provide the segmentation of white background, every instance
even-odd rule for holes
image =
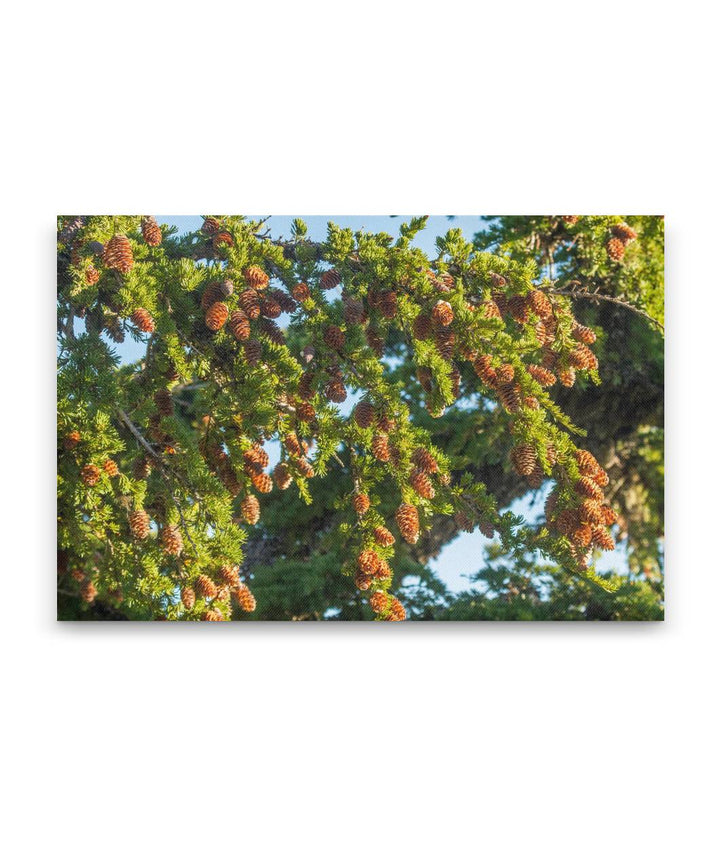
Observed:
[[[704,854],[718,846],[711,814],[717,807],[717,407],[717,63],[715,10],[707,3],[624,2],[360,3],[93,3],[14,4],[5,10],[1,70],[5,92],[2,179],[4,421],[4,543],[2,645],[4,663],[2,836],[8,853],[137,854],[219,852],[275,853]],[[77,626],[54,624],[54,219],[56,214],[110,212],[424,213],[664,213],[667,217],[668,350],[667,621],[660,625]]]

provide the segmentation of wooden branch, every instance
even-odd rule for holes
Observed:
[[[567,296],[574,299],[585,299],[596,302],[603,301],[611,303],[622,307],[629,311],[639,315],[658,327],[664,333],[664,326],[656,319],[643,310],[626,301],[619,298],[597,292],[592,292],[586,289],[577,289],[570,288],[566,289],[548,289],[547,293],[556,295]]]

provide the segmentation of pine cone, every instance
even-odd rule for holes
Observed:
[[[543,321],[553,317],[553,309],[552,304],[547,295],[542,291],[536,289],[530,293],[528,299],[530,307],[535,314]]]
[[[164,551],[171,555],[180,555],[183,549],[183,543],[181,534],[177,526],[167,526],[162,530],[161,537],[161,541]]]
[[[233,590],[233,593],[241,610],[248,612],[253,612],[256,608],[256,599],[248,587],[244,584],[241,584]]]
[[[211,216],[205,218],[202,228],[202,231],[211,236],[215,235],[219,231],[221,227],[220,221],[216,218]]]
[[[574,368],[582,370],[591,370],[597,368],[597,359],[585,344],[580,344],[569,354],[569,361]]]
[[[585,523],[581,523],[571,534],[571,539],[578,547],[586,548],[589,546],[592,539],[592,531],[590,526]]]
[[[88,464],[81,469],[81,480],[88,486],[93,486],[97,484],[100,478],[100,471],[98,467],[92,464]]]
[[[314,478],[314,470],[312,466],[306,458],[302,457],[296,460],[295,464],[300,474],[306,478]]]
[[[420,470],[414,470],[409,477],[410,484],[417,494],[423,498],[428,499],[432,499],[435,495],[435,491],[426,473]]]
[[[385,591],[379,590],[374,592],[369,599],[369,603],[372,610],[377,614],[384,613],[390,604],[390,597]]]
[[[190,610],[194,607],[196,598],[194,590],[191,587],[187,586],[182,589],[181,594],[181,600],[186,610]]]
[[[454,515],[454,520],[459,529],[462,531],[470,533],[474,531],[474,525],[466,513],[459,509]]]
[[[388,462],[390,459],[390,455],[389,440],[387,435],[380,433],[375,433],[373,437],[371,447],[372,453],[376,460],[383,462]]]
[[[254,473],[251,477],[252,484],[259,493],[269,493],[272,489],[272,479],[265,473]]]
[[[497,383],[503,385],[509,384],[514,380],[515,374],[514,367],[510,364],[505,363],[498,366],[496,373]]]
[[[365,591],[369,589],[373,582],[373,577],[369,575],[363,574],[359,571],[357,571],[354,577],[354,582],[357,588],[362,591]]]
[[[395,430],[396,424],[393,418],[387,413],[382,413],[377,416],[377,426],[381,432],[388,433]]]
[[[114,235],[108,242],[103,250],[102,259],[103,263],[109,268],[117,270],[122,274],[127,274],[132,269],[134,262],[131,245],[129,239],[124,235]]]
[[[323,273],[320,279],[320,287],[324,290],[329,290],[335,288],[340,284],[341,278],[337,270],[333,269]]]
[[[242,515],[246,523],[250,525],[254,525],[260,520],[260,507],[257,499],[254,495],[250,494],[243,499],[240,506]]]
[[[335,350],[340,350],[344,347],[346,338],[344,333],[340,328],[335,325],[331,325],[325,330],[324,337],[324,341],[327,346]]]
[[[96,268],[91,264],[85,271],[85,279],[88,285],[95,285],[99,281],[100,275]]]
[[[243,311],[238,309],[231,313],[229,323],[229,329],[236,340],[240,341],[249,339],[251,330],[249,320]]]
[[[294,457],[298,457],[304,454],[304,450],[296,434],[291,432],[284,437],[284,444],[289,454]]]
[[[224,621],[225,619],[221,611],[217,608],[213,608],[213,609],[205,611],[202,615],[202,621]]]
[[[285,341],[284,333],[278,325],[273,321],[266,318],[262,318],[259,325],[261,333],[271,342],[276,345],[283,345]]]
[[[621,223],[612,227],[611,231],[614,237],[620,240],[625,245],[638,237],[637,232],[625,223]]]
[[[66,435],[63,440],[63,445],[66,450],[71,450],[75,448],[79,443],[81,439],[80,431],[74,430]]]
[[[483,354],[477,356],[473,362],[473,368],[475,372],[485,384],[492,387],[497,383],[497,372],[493,369],[491,356],[487,354]]]
[[[245,358],[250,366],[256,365],[260,360],[262,355],[262,346],[260,342],[254,339],[250,339],[244,342],[243,341],[243,346]]]
[[[358,516],[363,516],[368,510],[370,506],[370,500],[366,493],[356,493],[353,498],[353,505]]]
[[[528,373],[543,387],[549,387],[555,384],[557,380],[556,376],[548,369],[537,365],[532,364],[528,366]]]
[[[260,304],[261,315],[266,318],[271,319],[277,319],[282,313],[282,308],[277,300],[275,300],[272,296],[268,295],[261,299]]]
[[[211,331],[216,332],[220,330],[227,320],[229,315],[229,310],[226,304],[222,302],[215,302],[206,313],[205,321],[206,325]]]
[[[125,335],[120,320],[116,317],[106,317],[104,323],[108,336],[115,342],[119,344],[123,343],[125,339]]]
[[[226,231],[222,231],[214,235],[212,240],[213,248],[217,251],[226,246],[232,246],[234,242],[231,234]]]
[[[558,377],[562,385],[566,387],[571,387],[574,385],[576,378],[575,370],[571,367],[567,367],[558,371]]]
[[[575,483],[575,491],[579,494],[585,497],[596,500],[603,500],[603,492],[590,477],[583,477]]]
[[[155,330],[154,320],[148,311],[142,308],[139,308],[134,311],[130,317],[130,319],[135,326],[142,332],[149,333],[153,333]]]
[[[201,307],[205,312],[215,303],[220,301],[222,297],[222,293],[220,283],[214,281],[207,284],[203,292],[201,299]]]
[[[301,377],[298,386],[298,394],[301,399],[308,401],[314,397],[314,391],[312,387],[314,378],[314,372],[306,371]]]
[[[413,323],[413,335],[417,340],[424,341],[430,338],[433,332],[432,318],[424,313],[420,313],[415,319]]]
[[[587,345],[593,344],[597,339],[595,332],[591,329],[585,326],[576,323],[573,325],[572,332],[573,338]]]
[[[497,391],[498,399],[507,412],[514,413],[518,411],[520,404],[520,390],[517,384],[512,383],[507,385],[499,387]]]
[[[374,576],[380,567],[380,558],[375,551],[366,549],[359,554],[357,562],[359,572],[364,575],[369,576]]]
[[[438,473],[438,465],[436,459],[429,450],[423,447],[418,447],[413,453],[411,458],[412,462],[420,471],[430,474]]]
[[[347,391],[341,379],[333,378],[327,385],[325,391],[327,398],[332,402],[337,403],[341,403],[345,401],[347,397]]]
[[[385,341],[381,334],[374,328],[368,327],[365,332],[365,337],[368,345],[379,359],[384,354]]]
[[[238,568],[236,566],[228,565],[223,565],[220,569],[219,574],[220,578],[225,584],[231,588],[239,584]]]
[[[508,308],[513,319],[519,324],[527,324],[530,318],[528,302],[527,298],[520,295],[512,295],[508,300]]]
[[[395,538],[389,530],[383,526],[374,527],[373,536],[375,540],[380,546],[387,547],[393,545],[395,542]]]
[[[397,598],[393,598],[390,607],[390,613],[388,617],[388,621],[402,621],[406,619],[406,610]]]
[[[389,290],[381,293],[379,298],[378,305],[379,310],[383,317],[387,319],[392,319],[396,317],[397,311],[397,296],[396,292]]]
[[[160,245],[162,238],[162,232],[154,217],[150,216],[142,217],[141,224],[141,229],[143,238],[148,245],[154,247]]]
[[[527,477],[528,484],[531,489],[536,490],[541,486],[545,476],[543,468],[539,460],[536,460],[535,464],[531,473]]]
[[[287,465],[287,464],[281,462],[276,465],[273,472],[273,476],[275,483],[280,490],[284,490],[288,488],[292,482],[292,476]]]
[[[316,418],[316,413],[314,407],[308,401],[299,401],[296,405],[296,416],[301,422],[310,423]]]
[[[309,299],[310,299],[311,295],[310,289],[306,283],[302,282],[295,285],[292,290],[292,295],[298,302],[303,303]]]
[[[249,319],[254,320],[260,317],[261,312],[260,297],[255,289],[249,288],[241,292],[238,296],[238,302],[240,307],[245,313]]]
[[[361,428],[365,429],[369,427],[373,424],[375,417],[375,410],[372,403],[365,399],[357,404],[354,411],[354,418],[357,425]]]
[[[605,525],[610,526],[616,523],[618,518],[617,514],[610,506],[604,505],[601,509],[602,517],[602,521]]]
[[[528,444],[520,444],[512,448],[511,457],[513,465],[517,474],[522,477],[530,476],[534,469],[537,462],[537,456],[533,447]]]
[[[151,472],[152,466],[150,459],[146,456],[139,457],[141,458],[136,459],[133,465],[133,477],[137,480],[141,480],[147,478]]]
[[[268,294],[280,305],[282,312],[291,313],[297,309],[297,303],[287,292],[279,289],[272,289]]]
[[[199,597],[210,599],[214,599],[217,595],[218,591],[215,583],[209,576],[202,574],[198,576],[195,582],[195,589]]]
[[[450,361],[453,355],[455,342],[455,335],[453,331],[447,328],[440,328],[434,332],[434,342],[440,356],[445,360]]]
[[[88,580],[81,585],[80,592],[83,600],[88,603],[92,603],[97,595],[97,590],[92,581]]]
[[[419,521],[417,509],[414,505],[404,503],[399,506],[396,512],[395,518],[401,534],[405,541],[411,544],[415,544],[419,536]]]
[[[615,543],[612,537],[604,527],[600,526],[592,526],[592,542],[604,551],[613,551],[615,548]]]
[[[577,223],[579,219],[579,217],[575,215],[563,215],[561,218],[567,226],[571,226]]]
[[[173,413],[173,401],[170,391],[166,388],[161,388],[154,393],[154,401],[158,411],[163,416],[171,416]]]
[[[625,245],[622,240],[616,237],[612,237],[607,241],[606,246],[607,253],[610,259],[614,261],[619,261],[623,258],[625,251]]]
[[[221,296],[224,298],[230,297],[234,292],[234,283],[229,278],[225,278],[220,284],[219,288]]]
[[[439,300],[434,306],[432,310],[432,319],[435,324],[442,326],[448,326],[454,321],[454,315],[452,307],[447,301]]]
[[[601,506],[597,500],[587,499],[582,502],[580,509],[580,516],[582,521],[591,524],[600,524],[604,522],[604,517]]]
[[[555,526],[560,534],[566,536],[570,536],[580,524],[579,515],[577,509],[565,508],[557,516],[555,522]]]
[[[114,460],[110,459],[106,459],[103,464],[103,468],[109,477],[115,477],[119,475],[119,469],[117,464]]]
[[[351,296],[343,292],[342,296],[343,306],[343,317],[347,324],[352,325],[363,324],[368,319],[365,310],[364,305],[362,300]]]

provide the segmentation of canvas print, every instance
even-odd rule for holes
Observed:
[[[59,620],[232,622],[263,621],[655,621],[663,618],[664,222],[658,215],[393,216],[59,216],[57,238],[57,605]]]

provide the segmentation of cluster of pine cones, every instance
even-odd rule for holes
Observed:
[[[237,566],[225,564],[215,574],[203,573],[197,576],[192,585],[186,585],[181,589],[180,600],[187,613],[193,611],[197,605],[201,605],[200,617],[204,621],[224,621],[229,617],[228,610],[220,608],[218,604],[227,604],[232,597],[243,612],[253,612],[256,607],[256,600],[247,585],[240,580]]]

